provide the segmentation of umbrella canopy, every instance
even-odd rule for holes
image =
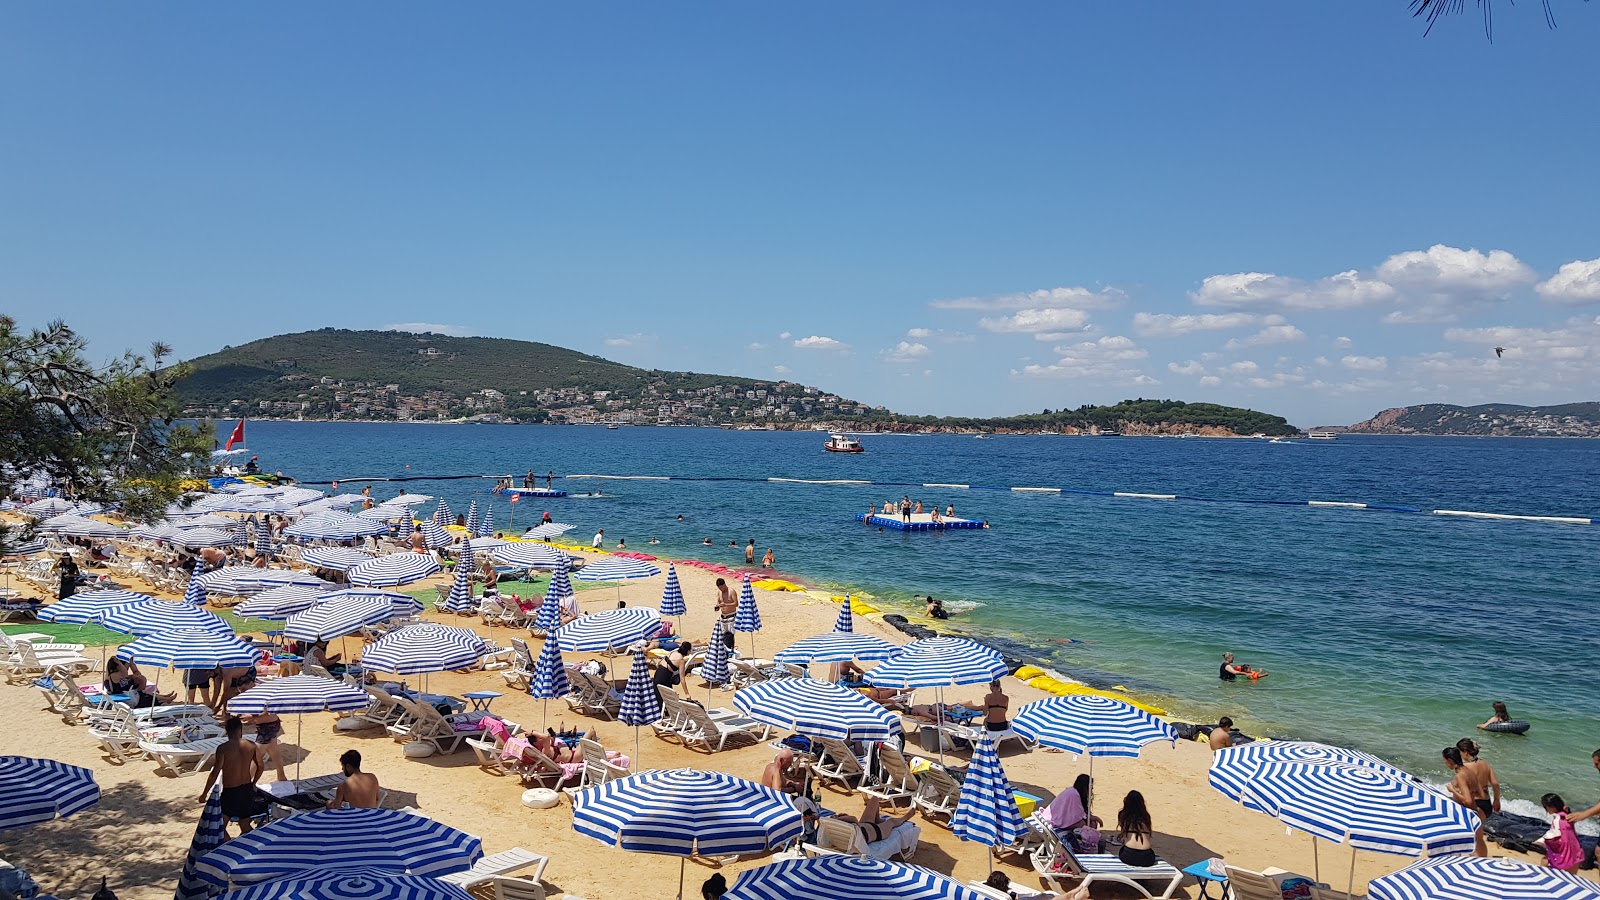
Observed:
[[[217,900],[471,900],[471,896],[462,888],[432,877],[395,873],[373,868],[312,871],[300,877],[278,879],[222,894]]]
[[[82,516],[73,514],[64,514],[45,519],[36,526],[38,531],[76,537],[105,537],[112,538],[126,536],[127,532],[122,528]]]
[[[561,611],[564,603],[575,596],[568,574],[567,558],[563,555],[557,562],[547,589],[543,602],[535,619],[533,628],[548,633],[553,632],[561,623]]]
[[[802,833],[801,814],[785,793],[723,773],[679,769],[638,772],[581,792],[574,797],[573,828],[580,833],[625,850],[683,856],[698,854],[704,856],[761,853]]]
[[[1209,781],[1212,787],[1236,802],[1241,800],[1245,787],[1265,762],[1289,761],[1367,766],[1399,780],[1410,780],[1409,774],[1369,754],[1314,742],[1271,740],[1260,740],[1215,751],[1209,773]]]
[[[28,503],[22,506],[19,511],[27,514],[36,518],[46,518],[67,513],[76,507],[74,503],[57,497],[48,497]]]
[[[478,536],[462,542],[464,546],[468,547],[475,552],[486,551],[492,550],[498,547],[508,544],[509,542],[503,539],[490,536]]]
[[[424,623],[390,632],[366,649],[361,660],[365,668],[405,675],[444,671],[472,666],[489,648],[488,644],[471,629]]]
[[[615,581],[651,577],[660,574],[660,568],[643,561],[619,557],[608,557],[581,568],[573,577],[583,581]]]
[[[26,556],[47,550],[47,545],[43,539],[35,539],[23,542],[6,549],[4,555],[9,556]]]
[[[876,636],[860,633],[835,631],[828,634],[802,639],[775,654],[775,662],[804,665],[816,662],[831,663],[851,660],[874,661],[890,659],[902,653],[902,648]]]
[[[130,604],[107,611],[100,619],[105,628],[142,637],[160,632],[186,628],[196,628],[230,636],[235,632],[224,620],[212,613],[187,604],[157,600],[152,600],[141,603]]]
[[[725,684],[730,680],[729,651],[724,635],[727,634],[723,620],[719,618],[714,626],[711,639],[707,646],[703,663],[700,672],[701,678],[709,684]]]
[[[437,559],[430,554],[407,552],[399,552],[373,558],[354,566],[348,573],[348,581],[354,585],[371,587],[400,585],[418,581],[436,573],[441,569]]]
[[[98,622],[109,612],[126,606],[158,602],[154,597],[120,589],[85,591],[56,602],[39,610],[36,615],[39,620],[61,624],[84,624]]]
[[[209,593],[213,592],[235,596],[248,596],[274,588],[292,585],[325,588],[329,584],[315,575],[286,569],[260,568],[241,565],[231,565],[198,575],[199,584]]]
[[[659,613],[654,609],[646,607],[626,607],[585,615],[558,628],[554,637],[563,651],[601,651],[626,646],[653,636],[660,631]]]
[[[267,525],[256,522],[254,536],[254,550],[258,556],[271,557],[275,550],[271,529]]]
[[[393,604],[382,597],[349,597],[344,599],[318,604],[309,610],[290,615],[285,624],[284,635],[286,640],[319,641],[341,637],[366,627],[384,622],[394,617]]]
[[[533,677],[530,684],[529,692],[531,697],[544,700],[557,699],[571,692],[569,680],[563,663],[559,646],[555,640],[546,640],[536,661]]]
[[[1367,896],[1372,900],[1600,900],[1600,885],[1574,874],[1544,866],[1525,863],[1504,857],[1490,858],[1461,855],[1452,855],[1421,860],[1397,872],[1377,878],[1369,883]]]
[[[412,512],[409,506],[394,504],[388,502],[354,513],[357,517],[385,522],[411,517]]]
[[[200,579],[204,566],[197,560],[185,588],[183,601],[198,607],[207,604],[207,592]]]
[[[354,548],[333,546],[308,548],[301,553],[302,561],[308,565],[340,571],[345,571],[374,558],[370,552]]]
[[[241,543],[237,534],[232,528],[214,527],[198,527],[194,528],[183,528],[165,538],[175,545],[188,549],[235,546]]]
[[[401,505],[409,507],[422,505],[432,501],[434,497],[430,495],[422,494],[417,494],[401,493],[401,494],[389,500],[385,501],[385,505]]]
[[[468,536],[476,536],[478,532],[480,514],[476,500],[471,500],[465,519],[465,526]]]
[[[443,604],[446,610],[457,613],[469,613],[476,609],[478,604],[472,593],[471,579],[474,571],[472,549],[468,546],[463,544],[456,564],[451,588]]]
[[[1443,793],[1409,780],[1398,780],[1368,766],[1282,761],[1263,763],[1243,791],[1241,804],[1276,817],[1288,826],[1334,842],[1347,842],[1356,848],[1401,855],[1421,856],[1472,851],[1478,816]]]
[[[330,511],[307,516],[283,530],[285,536],[306,540],[348,540],[387,532],[387,526],[384,522],[336,512]]]
[[[345,600],[354,598],[371,599],[375,598],[390,602],[395,617],[414,615],[424,609],[421,601],[407,594],[371,588],[350,588],[342,590],[318,594],[312,599],[315,605]]]
[[[743,871],[723,900],[791,900],[800,896],[812,900],[985,900],[986,896],[939,873],[920,867],[862,857],[832,855],[806,859],[783,861]]]
[[[441,526],[445,525],[452,524],[454,520],[454,515],[446,500],[441,498],[431,518],[434,523]]]
[[[737,632],[752,633],[761,630],[762,624],[751,584],[750,577],[747,573],[743,577],[732,628]]]
[[[674,565],[669,563],[666,580],[659,609],[662,616],[683,616],[687,614],[686,605],[679,580]]]
[[[293,614],[310,609],[325,592],[320,588],[300,585],[287,585],[265,590],[233,608],[234,614],[241,617],[283,620]]]
[[[412,516],[408,514],[400,519],[396,535],[397,539],[403,543],[409,544],[410,539],[415,529],[415,524]]]
[[[659,720],[662,714],[662,703],[649,672],[642,650],[636,649],[632,652],[632,666],[620,703],[618,720],[624,724],[637,727],[650,724]]]
[[[196,515],[177,517],[172,517],[168,524],[181,528],[191,528],[207,526],[230,528],[235,524],[235,520],[213,513],[201,513]]]
[[[19,756],[0,756],[0,831],[39,824],[72,815],[98,803],[101,792],[91,770],[50,760]]]
[[[223,633],[202,628],[180,628],[147,635],[122,646],[116,652],[116,658],[142,664],[182,669],[237,668],[253,666],[260,653],[253,646],[241,640],[231,632]]]
[[[430,520],[424,520],[420,527],[423,534],[425,543],[428,548],[436,550],[448,546],[454,542],[454,538],[442,525]]]
[[[492,508],[486,506],[482,516],[473,534],[478,537],[486,537],[493,534],[493,513]]]
[[[1145,745],[1159,741],[1176,742],[1177,736],[1174,728],[1149,713],[1115,699],[1086,694],[1046,698],[1025,705],[1013,719],[1012,727],[1020,735],[1049,747],[1092,756],[1136,757]]]
[[[762,723],[811,737],[856,741],[884,741],[902,732],[899,715],[859,693],[828,682],[806,678],[781,678],[756,684],[740,691],[734,696],[734,705],[752,718]]]
[[[310,869],[332,869],[342,867],[371,867],[416,875],[437,876],[467,869],[482,856],[480,839],[420,815],[396,810],[349,808],[308,812],[268,824],[230,841],[196,861],[197,875],[215,886],[248,885],[298,874]]]
[[[515,567],[538,568],[555,568],[566,560],[566,555],[544,544],[529,542],[503,542],[491,549],[491,555],[499,562]]]
[[[985,735],[973,741],[973,751],[956,809],[951,818],[951,830],[962,840],[973,841],[993,847],[1010,845],[1028,831],[992,741]]]
[[[847,595],[842,603],[833,631],[837,633],[853,633],[853,599]]]
[[[1003,659],[1002,654],[992,648],[969,639],[952,637],[935,637],[917,640],[905,646],[904,650],[909,653],[942,652],[960,652],[987,655],[996,659]]]
[[[545,523],[530,529],[522,536],[527,539],[544,540],[559,536],[573,530],[576,526],[563,523]]]
[[[312,713],[327,711],[347,711],[365,708],[371,700],[363,689],[336,680],[313,675],[300,674],[262,682],[231,699],[226,707],[231,713],[243,715],[270,713],[282,715]]]
[[[1007,673],[1008,668],[1004,661],[986,648],[971,644],[976,650],[965,648],[954,648],[921,652],[905,652],[879,665],[865,676],[866,682],[879,687],[916,688],[975,684],[996,680]]]

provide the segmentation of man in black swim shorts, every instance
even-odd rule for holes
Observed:
[[[200,795],[201,802],[205,802],[220,777],[222,786],[221,805],[224,818],[240,822],[241,835],[250,832],[254,826],[254,818],[265,812],[266,804],[256,786],[263,773],[258,745],[243,738],[243,722],[238,716],[232,716],[225,723],[226,742],[217,748],[210,767],[210,774]]]

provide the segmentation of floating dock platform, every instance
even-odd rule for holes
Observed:
[[[564,490],[529,488],[511,488],[491,492],[508,495],[517,495],[522,497],[539,498],[558,498],[568,496],[568,492]]]
[[[855,519],[870,525],[905,531],[935,531],[965,529],[982,529],[984,523],[980,520],[974,520],[952,517],[948,518],[942,517],[940,521],[934,522],[930,513],[912,514],[909,522],[902,519],[901,514],[868,514],[856,513]]]

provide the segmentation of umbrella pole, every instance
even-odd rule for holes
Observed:
[[[940,766],[944,767],[944,761],[942,748],[943,740],[943,686],[936,688],[936,745],[938,752]]]
[[[1314,867],[1314,881],[1320,884],[1320,864],[1318,843],[1316,835],[1311,835],[1313,847]]]
[[[548,718],[548,698],[542,701],[542,720],[541,728],[547,728]]]
[[[1353,888],[1354,873],[1356,858],[1356,849],[1352,844],[1351,855],[1351,861],[1349,874],[1347,884],[1347,895],[1351,895]]]
[[[680,857],[680,881],[677,896],[677,900],[682,900],[683,896],[683,887],[686,862],[686,857]]]
[[[297,748],[295,780],[299,781],[301,772],[301,762],[304,754],[303,747],[303,713],[297,713]]]

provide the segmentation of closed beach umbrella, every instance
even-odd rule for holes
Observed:
[[[530,529],[522,536],[527,539],[544,540],[562,535],[574,529],[575,525],[563,523],[545,523]]]
[[[973,751],[956,809],[951,818],[951,829],[962,840],[977,842],[991,847],[1009,846],[1028,831],[991,739],[984,735],[973,742]]]
[[[547,700],[563,697],[571,692],[569,680],[563,663],[559,646],[554,639],[545,641],[536,662],[529,689],[530,696],[546,702],[543,706],[547,707]]]
[[[474,535],[478,537],[486,537],[493,534],[493,515],[492,508],[486,506]]]
[[[669,563],[666,580],[659,609],[662,616],[682,617],[687,613],[686,604],[674,565]]]
[[[1089,755],[1091,768],[1095,756],[1137,757],[1146,744],[1164,741],[1175,744],[1177,737],[1174,728],[1151,714],[1119,700],[1084,694],[1047,698],[1026,704],[1013,719],[1012,726],[1017,733],[1040,744],[1073,753]]]
[[[568,573],[566,556],[562,556],[555,567],[544,598],[531,629],[549,636],[561,625],[562,604],[574,596]]]
[[[432,877],[387,872],[379,869],[368,868],[356,870],[315,871],[300,877],[278,879],[222,894],[217,900],[471,900],[471,896],[463,888]]]
[[[853,633],[853,599],[847,595],[843,601],[833,630],[837,633]]]
[[[274,552],[273,536],[270,528],[263,522],[257,522],[255,526],[254,547],[256,554],[269,560],[273,558]]]
[[[1397,872],[1377,878],[1369,883],[1367,897],[1371,900],[1600,900],[1600,885],[1572,873],[1502,857],[1490,858],[1465,855],[1451,855],[1421,860]]]
[[[402,675],[420,674],[465,668],[473,665],[489,648],[486,641],[470,629],[442,625],[435,623],[424,623],[390,632],[368,647],[362,655],[362,665],[366,668]]]
[[[625,850],[681,856],[715,856],[762,853],[797,836],[802,832],[801,814],[784,793],[723,773],[678,769],[635,773],[578,793],[573,800],[573,827],[577,832]],[[680,868],[679,898],[683,893]]]
[[[302,560],[308,565],[340,571],[345,571],[374,558],[371,553],[356,548],[332,546],[308,548],[302,552]]]
[[[441,498],[436,509],[431,518],[434,523],[441,526],[451,524],[454,520],[454,516],[446,500]]]
[[[350,597],[344,599],[321,603],[308,610],[290,615],[285,624],[284,639],[315,642],[346,636],[365,627],[385,622],[395,616],[391,601],[377,597]]]
[[[498,561],[510,566],[526,568],[555,568],[567,559],[564,554],[544,544],[529,542],[503,542],[492,548],[491,555]]]
[[[635,728],[635,768],[639,765],[639,727],[659,721],[662,714],[662,703],[646,664],[643,651],[636,647],[632,652],[632,664],[619,706],[618,721]]]
[[[478,527],[480,514],[476,500],[471,500],[465,519],[465,528],[469,537],[476,536]]]
[[[788,664],[807,665],[815,662],[832,663],[852,660],[869,661],[879,661],[893,658],[903,652],[901,648],[881,638],[861,633],[835,631],[830,633],[799,640],[775,654],[775,661]]]
[[[84,591],[65,599],[57,601],[39,610],[35,615],[39,620],[59,624],[83,624],[99,622],[109,612],[127,606],[158,602],[155,597],[119,589]]]
[[[173,900],[207,900],[213,894],[208,885],[198,877],[194,866],[198,859],[226,842],[226,822],[221,809],[221,784],[216,784],[208,796],[189,848]]]
[[[751,633],[751,654],[755,656],[755,642],[754,633],[760,630],[762,625],[749,574],[743,576],[733,624],[733,631]]]
[[[759,683],[739,691],[734,698],[734,705],[756,721],[814,738],[880,742],[900,734],[902,729],[899,716],[858,692],[827,682],[806,678],[783,678]]]
[[[248,544],[250,540],[249,528],[245,520],[238,520],[233,522],[229,526],[233,533],[235,545],[242,546]]]
[[[260,653],[252,646],[242,641],[230,631],[226,634],[202,628],[182,628],[146,635],[120,647],[115,654],[117,658],[139,664],[183,669],[236,668],[253,666]]]
[[[985,900],[986,896],[946,876],[921,867],[855,856],[831,855],[812,858],[783,861],[743,871],[723,900],[791,900],[802,897],[812,900]]]
[[[408,508],[408,513],[400,518],[396,538],[403,543],[408,544],[415,529],[415,524],[411,513]]]
[[[202,573],[202,564],[197,560],[185,588],[184,602],[200,607],[205,605],[207,601],[207,593],[200,580]]]
[[[300,874],[307,870],[367,867],[422,876],[439,876],[467,869],[482,856],[480,839],[418,814],[396,810],[350,808],[307,812],[268,824],[230,841],[200,858],[195,865],[198,876],[216,887],[244,886]]]
[[[557,628],[555,638],[563,651],[604,651],[626,646],[653,636],[659,632],[660,622],[658,611],[647,607],[627,607],[588,614]]]
[[[430,554],[407,552],[399,552],[373,558],[359,564],[349,570],[347,577],[352,585],[367,587],[392,586],[411,583],[428,577],[441,570],[437,559]]]
[[[0,756],[0,831],[35,825],[70,816],[98,803],[101,792],[91,770],[50,760],[21,756]]]
[[[473,555],[470,547],[464,544],[460,551],[451,588],[443,604],[446,610],[457,613],[469,613],[477,608],[477,602],[472,595],[471,579],[473,572]]]
[[[435,550],[451,545],[455,539],[443,526],[436,522],[430,520],[422,522],[421,527],[425,543],[428,548]]]
[[[701,677],[709,685],[724,685],[730,680],[729,651],[724,638],[725,632],[724,622],[719,618],[714,626],[711,639],[706,649],[703,663],[700,670]]]
[[[262,568],[240,565],[233,565],[201,574],[198,580],[205,591],[237,596],[248,596],[278,587],[294,585],[309,587],[326,587],[328,583],[312,574],[285,569]]]
[[[310,609],[324,592],[321,588],[301,585],[286,585],[264,591],[236,606],[232,611],[239,617],[282,620],[293,614]]]
[[[197,628],[231,636],[234,631],[224,620],[212,613],[183,603],[152,600],[147,602],[125,605],[109,611],[101,619],[101,624],[112,630],[132,634],[138,637],[183,628]]]

